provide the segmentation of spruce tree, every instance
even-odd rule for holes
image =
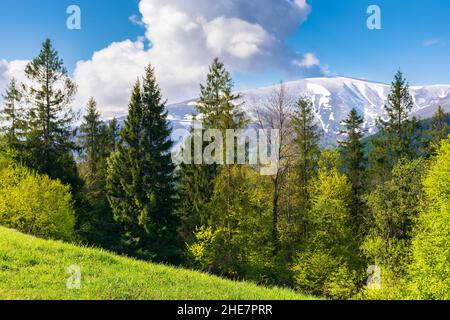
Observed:
[[[428,131],[428,135],[430,140],[429,145],[430,153],[434,153],[437,148],[439,148],[441,141],[448,138],[448,136],[450,133],[450,125],[448,124],[450,119],[450,115],[443,110],[442,106],[439,106],[438,109],[431,120]]]
[[[207,77],[206,85],[201,85],[201,92],[199,102],[196,107],[197,111],[203,115],[203,124],[205,128],[211,128],[224,130],[240,128],[243,126],[244,118],[243,112],[239,108],[239,101],[242,97],[238,94],[233,94],[233,82],[230,74],[225,68],[224,64],[215,58],[209,70]]]
[[[6,141],[6,149],[14,154],[13,156],[21,159],[23,148],[23,137],[25,130],[23,103],[23,95],[14,77],[10,82],[3,95],[4,105],[1,115],[1,119],[4,124],[2,128]]]
[[[173,212],[175,190],[174,189],[174,165],[172,164],[170,151],[172,144],[165,103],[162,99],[160,90],[155,78],[153,69],[150,65],[146,70],[146,74],[142,86],[139,81],[135,84],[129,106],[129,112],[121,133],[121,142],[116,153],[111,157],[108,173],[107,182],[108,198],[116,220],[120,224],[124,249],[130,254],[155,261],[166,262],[177,262],[178,256],[177,239],[176,235],[177,221]]]
[[[357,110],[353,108],[346,119],[342,122],[344,129],[339,133],[345,135],[345,139],[337,142],[339,143],[346,173],[352,186],[352,193],[351,210],[353,223],[359,226],[363,217],[361,195],[363,194],[364,184],[364,173],[365,163],[363,145],[361,141],[364,135],[364,132],[362,126],[364,122],[364,118],[358,114]]]
[[[105,133],[107,127],[100,119],[100,114],[97,108],[97,104],[93,97],[88,102],[86,113],[84,120],[80,127],[80,136],[82,160],[79,166],[84,182],[84,186],[82,196],[81,203],[78,209],[77,230],[82,240],[89,244],[99,246],[112,250],[118,250],[118,228],[115,222],[106,197],[106,186],[107,160],[111,153]]]
[[[226,129],[235,129],[242,128],[245,123],[244,115],[240,108],[240,95],[233,94],[233,82],[229,73],[225,68],[224,64],[215,58],[211,66],[205,84],[200,86],[200,96],[199,101],[196,107],[198,113],[202,114],[202,120],[203,130],[192,130],[191,137],[201,134],[203,135],[205,129],[216,129],[221,130],[224,138]],[[180,183],[179,188],[180,204],[177,211],[183,222],[181,230],[182,238],[186,241],[192,239],[195,229],[201,225],[211,223],[210,215],[208,207],[214,187],[214,180],[219,174],[221,170],[220,166],[216,164],[181,164],[179,172]],[[203,143],[202,153],[207,144]],[[193,146],[186,146],[186,148],[191,148],[193,152]]]
[[[388,97],[387,103],[384,107],[387,114],[387,120],[378,119],[378,125],[380,132],[379,137],[373,141],[373,149],[371,153],[371,163],[372,171],[384,182],[388,177],[389,173],[400,158],[412,159],[416,157],[420,149],[418,136],[420,127],[418,121],[414,118],[410,119],[410,114],[414,104],[409,91],[409,86],[403,76],[402,72],[398,71],[391,86],[391,91]]]
[[[57,52],[53,47],[51,42],[48,38],[44,43],[40,54],[26,66],[25,73],[31,84],[26,87],[26,99],[29,104],[27,119],[28,130],[27,135],[27,142],[28,154],[27,165],[41,173],[47,174],[52,178],[58,178],[65,183],[70,183],[74,188],[78,182],[76,168],[72,152],[76,148],[73,139],[75,132],[72,126],[76,116],[70,105],[76,92],[76,85],[70,78],[64,65]]]
[[[302,221],[302,233],[305,237],[308,231],[305,217],[310,207],[310,198],[309,185],[312,178],[316,175],[317,163],[320,152],[319,148],[320,136],[320,132],[316,123],[312,101],[305,97],[301,97],[297,103],[292,121],[295,134],[296,158],[295,164],[298,178],[298,182],[299,210]]]
[[[118,143],[120,138],[120,128],[117,119],[114,117],[104,129],[105,138],[107,142],[107,147],[109,148],[110,152],[115,152]]]
[[[100,160],[101,155],[100,152],[102,142],[102,133],[104,125],[100,118],[100,114],[98,111],[96,102],[92,96],[88,102],[86,113],[84,117],[84,122],[81,124],[80,129],[81,146],[82,146],[84,152],[83,154],[86,165],[87,174],[93,176],[94,176],[97,171],[97,166]]]

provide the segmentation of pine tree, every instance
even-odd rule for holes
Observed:
[[[122,237],[125,248],[130,254],[155,261],[176,262],[178,253],[176,233],[177,221],[173,213],[174,199],[174,165],[172,164],[170,151],[172,144],[170,137],[170,128],[167,119],[167,112],[158,86],[155,78],[153,68],[148,66],[142,87],[139,81],[135,85],[129,106],[129,112],[121,133],[121,142],[116,153],[111,157],[107,180],[108,198],[116,219],[122,228]]]
[[[240,108],[239,101],[241,97],[232,93],[233,87],[233,82],[229,73],[225,68],[224,64],[216,58],[211,65],[209,74],[207,76],[206,84],[200,86],[201,90],[199,102],[196,107],[198,113],[202,114],[202,120],[203,130],[193,130],[191,136],[203,134],[205,129],[216,129],[221,130],[224,138],[226,129],[234,129],[243,128],[245,121],[244,115]],[[221,168],[218,164],[209,165],[205,164],[181,164],[179,173],[180,181],[179,187],[180,199],[180,204],[178,208],[178,215],[182,218],[183,224],[181,230],[181,235],[184,240],[192,239],[195,229],[201,225],[211,223],[209,211],[207,206],[211,199],[214,183],[214,179],[220,174]],[[203,143],[202,153],[207,144]],[[185,147],[193,150],[193,146],[187,146]]]
[[[21,158],[23,150],[23,137],[25,130],[23,103],[23,95],[15,79],[13,78],[3,94],[4,103],[4,107],[1,113],[1,120],[5,124],[2,130],[6,139],[6,148],[15,153],[15,157]]]
[[[416,157],[420,148],[417,143],[420,139],[417,138],[420,128],[418,122],[415,118],[410,119],[410,113],[414,104],[409,91],[409,87],[402,73],[398,71],[391,86],[391,91],[388,97],[388,102],[384,107],[388,117],[386,121],[382,119],[378,119],[378,126],[381,132],[378,138],[373,141],[373,149],[371,153],[371,163],[372,171],[384,181],[388,178],[389,173],[401,157],[412,159]]]
[[[229,73],[225,68],[224,64],[215,58],[209,70],[207,77],[206,85],[201,85],[201,92],[199,102],[196,107],[198,112],[203,115],[203,124],[205,128],[211,128],[224,130],[240,128],[243,126],[244,118],[243,112],[239,110],[239,101],[242,96],[233,94],[233,82]]]
[[[100,152],[102,142],[102,133],[104,125],[100,118],[100,114],[98,111],[96,102],[92,96],[88,102],[86,113],[84,117],[84,121],[80,127],[80,131],[81,145],[83,149],[87,172],[86,173],[91,176],[94,176],[97,171],[97,166],[100,160],[101,155]]]
[[[112,212],[106,197],[106,186],[107,160],[111,153],[107,138],[106,131],[108,127],[100,119],[100,114],[97,108],[97,104],[93,97],[88,102],[86,113],[84,120],[80,127],[80,136],[82,161],[79,165],[84,184],[82,196],[78,210],[77,229],[78,234],[84,242],[111,250],[118,250],[118,227],[113,218]]]
[[[441,141],[447,138],[450,133],[450,126],[448,123],[450,116],[449,114],[444,112],[442,106],[439,106],[438,109],[431,120],[429,128],[427,133],[430,139],[429,145],[430,153],[434,153],[439,146]]]
[[[119,127],[117,119],[114,117],[109,123],[108,125],[104,127],[104,133],[106,137],[106,142],[110,152],[115,152],[120,139],[120,127]]]
[[[296,169],[298,177],[298,190],[300,215],[303,219],[302,228],[302,232],[305,237],[307,234],[307,224],[305,220],[305,216],[310,206],[310,197],[309,186],[311,179],[316,175],[317,163],[320,152],[319,150],[320,132],[316,123],[312,101],[305,97],[301,97],[297,103],[295,113],[292,120],[295,133],[296,157]]]
[[[362,211],[363,209],[361,198],[364,187],[364,173],[365,163],[363,145],[361,141],[364,135],[364,132],[362,126],[364,122],[364,118],[358,114],[357,109],[352,109],[347,117],[343,122],[344,129],[340,133],[346,136],[344,140],[337,142],[339,143],[346,173],[352,186],[352,193],[351,210],[353,223],[359,228],[363,215]]]
[[[27,125],[29,129],[27,133],[27,146],[29,154],[26,163],[32,168],[53,178],[58,178],[65,183],[70,183],[74,188],[78,181],[75,164],[72,153],[76,146],[73,140],[75,132],[71,127],[76,118],[70,104],[76,92],[76,85],[68,76],[67,71],[49,39],[43,43],[41,53],[26,66],[25,73],[31,85],[26,88],[26,99],[29,103],[29,111],[27,117]]]

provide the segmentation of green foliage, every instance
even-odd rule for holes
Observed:
[[[177,240],[176,236],[177,220],[173,213],[174,199],[174,167],[171,160],[170,150],[172,143],[165,105],[162,100],[160,90],[155,78],[153,68],[149,66],[146,70],[146,74],[142,87],[138,80],[133,90],[128,115],[121,133],[121,141],[116,152],[112,156],[109,163],[107,182],[108,199],[116,220],[120,225],[124,250],[130,254],[155,261],[176,262],[178,258]]]
[[[297,103],[295,113],[292,120],[296,137],[295,141],[297,158],[296,166],[299,174],[299,182],[301,195],[302,199],[306,201],[308,199],[307,190],[307,186],[310,180],[314,177],[314,173],[317,165],[318,158],[320,153],[319,148],[320,134],[317,127],[314,113],[312,101],[302,96]]]
[[[80,139],[82,160],[79,166],[80,173],[84,181],[80,204],[77,211],[77,232],[83,241],[89,244],[103,247],[109,249],[119,250],[118,237],[118,227],[113,218],[113,214],[106,197],[106,187],[107,161],[110,155],[115,149],[116,137],[114,132],[118,124],[113,121],[108,125],[101,121],[95,100],[91,98],[88,103],[86,114],[83,122],[80,127]]]
[[[64,240],[70,241],[74,239],[75,214],[72,205],[72,199],[69,187],[56,180],[52,180],[48,177],[44,175],[39,175],[25,168],[18,166],[10,165],[1,167],[0,174],[0,224],[30,234],[40,237]]]
[[[298,254],[292,269],[295,275],[294,278],[296,289],[297,289],[306,293],[317,295],[327,295],[328,293],[325,285],[332,273],[339,269],[340,261],[338,260],[329,253],[325,251],[316,251],[308,250]]]
[[[191,164],[185,163],[181,165],[178,172],[179,180],[178,190],[179,192],[179,204],[177,210],[177,214],[181,218],[182,224],[180,230],[181,237],[188,245],[195,241],[194,233],[197,227],[214,223],[212,219],[209,207],[214,188],[215,180],[222,168],[216,164],[195,164],[192,158]],[[229,73],[225,68],[224,64],[215,58],[211,66],[205,84],[201,85],[201,89],[199,102],[196,106],[197,112],[202,114],[202,124],[204,129],[216,129],[221,130],[224,138],[226,129],[235,129],[242,128],[246,121],[243,113],[240,109],[240,102],[241,96],[232,94],[233,88],[233,82]],[[194,147],[192,142],[196,139],[202,139],[199,135],[204,134],[204,130],[195,129],[191,131],[191,136],[186,141],[185,149],[190,147],[192,157],[194,157]],[[203,142],[201,156],[208,145],[208,142]]]
[[[299,229],[300,233],[296,235],[296,242],[307,235],[308,230],[306,215],[311,206],[310,201],[310,190],[309,188],[311,180],[316,176],[317,164],[320,152],[319,147],[320,135],[315,118],[312,101],[305,97],[301,97],[298,101],[292,119],[292,123],[295,135],[295,162],[294,166],[296,171],[295,175],[298,180],[296,184],[297,202],[296,210],[297,210],[301,225]]]
[[[270,187],[270,182],[252,169],[244,166],[232,166],[224,169],[215,182],[214,191],[209,209],[211,213],[211,220],[209,224],[196,230],[196,242],[188,246],[189,256],[194,265],[206,271],[236,279],[249,279],[261,282],[267,281],[273,270],[270,252],[272,252],[271,235],[271,200],[267,196],[267,191]]]
[[[364,147],[362,141],[364,134],[362,127],[364,122],[364,118],[358,114],[357,109],[352,109],[347,118],[343,122],[344,129],[340,133],[346,135],[345,139],[339,142],[340,149],[343,160],[344,168],[352,187],[352,193],[351,210],[353,223],[355,227],[355,231],[359,233],[363,232],[361,225],[365,215],[363,205],[362,196],[364,192],[365,184],[365,176],[364,172],[365,168]]]
[[[418,215],[420,209],[419,205],[423,196],[422,184],[421,183],[427,167],[427,162],[423,159],[418,159],[410,161],[402,159],[391,172],[392,179],[380,185],[366,197],[367,204],[370,209],[368,220],[370,227],[370,231],[372,235],[378,235],[383,239],[387,241],[393,238],[404,239],[410,239],[413,224]]]
[[[450,139],[443,140],[435,158],[432,162],[431,166],[424,181],[424,185],[426,196],[425,205],[419,216],[419,220],[413,241],[412,248],[412,255],[413,261],[409,271],[409,279],[411,282],[410,296],[415,299],[441,299],[446,300],[450,299],[450,203]]]
[[[4,104],[1,114],[1,121],[5,124],[2,128],[2,132],[4,132],[5,137],[5,151],[12,153],[13,156],[19,160],[23,158],[24,146],[23,141],[26,124],[24,120],[24,106],[23,95],[15,79],[13,78],[3,94]]]
[[[201,86],[201,92],[199,102],[196,106],[198,112],[203,115],[203,124],[206,128],[210,128],[223,130],[241,128],[245,120],[243,112],[239,110],[236,104],[238,104],[241,97],[238,95],[233,94],[233,82],[229,73],[225,68],[224,64],[216,58],[209,69],[206,84]]]
[[[182,163],[177,173],[179,182],[178,186],[179,200],[177,209],[177,213],[181,220],[181,226],[179,232],[182,239],[185,243],[190,244],[195,240],[194,232],[198,227],[206,225],[210,222],[211,214],[208,207],[214,190],[214,179],[217,177],[219,169],[218,165],[198,164],[193,163],[189,164]],[[193,130],[190,137],[185,142],[191,143],[194,136],[200,134]],[[194,148],[193,144],[183,146],[191,149],[193,156]],[[206,147],[204,143],[203,148]]]
[[[298,254],[292,268],[295,274],[294,279],[295,285],[297,289],[303,292],[319,296],[318,295],[341,300],[354,298],[358,291],[357,283],[361,280],[355,270],[349,270],[345,261],[329,251],[325,250],[317,250],[311,251],[309,250]]]
[[[448,123],[448,119],[450,118],[450,114],[446,114],[441,106],[439,106],[438,109],[432,119],[431,119],[427,133],[429,137],[429,153],[433,154],[440,146],[440,142],[448,137],[450,133],[450,126]]]
[[[346,176],[339,173],[340,161],[339,154],[335,151],[325,149],[319,159],[317,177],[313,179],[310,189],[311,199],[311,206],[307,216],[307,236],[300,248],[293,267],[296,288],[302,291],[315,294],[321,294],[336,298],[349,298],[356,290],[356,276],[360,261],[356,243],[352,236],[352,228],[350,206],[352,190]],[[338,277],[345,273],[343,279]]]
[[[71,184],[74,190],[79,187],[80,183],[72,153],[75,148],[73,138],[75,133],[72,127],[76,117],[70,105],[77,89],[76,85],[69,77],[62,61],[48,38],[43,44],[40,54],[26,66],[25,74],[31,84],[25,87],[25,93],[26,99],[29,104],[26,120],[27,125],[26,140],[27,155],[25,164],[41,173],[46,174],[55,179],[59,179],[64,183]]]
[[[378,125],[383,134],[373,141],[373,148],[370,157],[370,161],[373,178],[373,182],[377,183],[386,181],[389,177],[390,172],[397,162],[402,158],[412,159],[418,156],[421,142],[420,136],[419,123],[415,118],[410,119],[410,113],[414,104],[409,91],[409,87],[402,73],[398,71],[391,86],[391,91],[388,97],[388,103],[384,106],[388,116],[388,120],[378,119]]]
[[[413,229],[420,211],[420,205],[424,197],[422,186],[422,181],[427,168],[427,161],[421,158],[412,161],[400,160],[392,171],[390,180],[380,185],[366,197],[369,214],[367,224],[368,234],[362,246],[363,252],[370,264],[377,265],[382,271],[382,290],[378,292],[368,291],[369,295],[392,297],[397,297],[401,294],[397,291],[402,287],[407,266],[410,262],[411,244]]]

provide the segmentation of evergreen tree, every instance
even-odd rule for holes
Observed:
[[[388,102],[384,107],[388,117],[386,121],[382,119],[378,119],[378,126],[381,132],[378,139],[373,140],[374,145],[371,155],[371,163],[372,171],[384,181],[386,180],[390,172],[400,158],[404,157],[410,159],[415,158],[418,154],[420,147],[417,143],[419,142],[418,136],[420,128],[418,122],[415,118],[410,119],[410,113],[414,104],[409,91],[409,87],[402,73],[398,71],[391,86],[391,91],[388,97]]]
[[[429,128],[427,133],[430,139],[429,145],[430,153],[434,153],[434,150],[439,147],[441,141],[447,138],[450,133],[450,126],[448,123],[450,116],[449,114],[444,112],[442,106],[439,106],[438,109],[431,120]]]
[[[203,124],[205,128],[222,129],[220,130],[242,128],[244,123],[244,117],[243,113],[239,108],[239,101],[242,96],[233,94],[233,82],[229,73],[225,68],[224,64],[215,58],[209,70],[207,77],[206,85],[201,85],[201,92],[199,102],[196,107],[198,112],[203,115]]]
[[[15,154],[14,156],[20,159],[23,147],[23,137],[25,130],[23,103],[23,96],[15,79],[13,77],[4,94],[3,93],[4,105],[1,115],[1,121],[5,124],[2,128],[6,141],[6,148]]]
[[[84,117],[84,122],[80,125],[80,131],[81,145],[85,154],[83,154],[86,165],[87,174],[91,176],[95,175],[97,171],[97,166],[100,160],[101,155],[100,152],[102,142],[102,133],[104,125],[100,118],[100,114],[98,111],[96,102],[92,96],[88,102],[86,113]]]
[[[73,188],[79,183],[72,151],[76,148],[73,139],[75,132],[71,127],[76,117],[70,105],[76,91],[76,85],[68,76],[67,71],[49,39],[43,43],[41,53],[26,66],[25,73],[31,84],[26,89],[26,99],[29,104],[29,111],[26,119],[28,128],[27,137],[28,158],[26,162],[28,166],[53,178],[58,178],[65,183],[71,183]]]
[[[208,206],[212,196],[214,187],[214,179],[217,175],[218,171],[217,165],[201,164],[189,164],[181,163],[177,173],[179,182],[178,186],[179,200],[177,213],[181,219],[181,227],[179,231],[182,240],[186,243],[190,243],[194,240],[194,231],[201,226],[209,225],[211,216]],[[194,151],[194,146],[186,144],[191,141],[188,139],[185,144],[184,148],[191,148],[191,155]],[[191,134],[191,138],[200,134],[192,129]]]
[[[77,230],[82,239],[89,244],[100,246],[107,249],[118,250],[118,228],[115,222],[106,197],[106,186],[107,160],[111,153],[108,143],[106,132],[108,128],[100,119],[100,114],[97,108],[97,104],[92,97],[88,103],[86,113],[84,120],[80,127],[80,135],[82,155],[83,161],[80,165],[80,171],[84,181],[82,204],[78,208]]]
[[[345,139],[337,142],[339,143],[346,173],[352,186],[352,194],[351,209],[353,222],[358,229],[363,217],[361,195],[363,194],[364,184],[364,154],[363,145],[361,141],[364,135],[364,132],[362,126],[364,122],[364,118],[358,114],[357,109],[352,109],[347,117],[343,122],[344,129],[340,133],[345,135]]]
[[[129,112],[121,133],[121,142],[116,153],[111,157],[107,181],[108,198],[116,219],[121,226],[124,249],[131,254],[156,261],[177,262],[178,251],[176,233],[177,221],[172,211],[174,203],[174,165],[172,164],[170,151],[172,144],[170,137],[170,131],[165,104],[162,100],[160,90],[155,78],[153,68],[148,66],[142,87],[139,81],[135,85],[129,106]]]
[[[299,207],[300,214],[302,221],[302,231],[303,236],[306,236],[308,231],[305,216],[310,207],[310,199],[309,186],[311,179],[316,175],[317,163],[320,152],[319,151],[320,133],[316,121],[311,100],[305,97],[301,97],[297,103],[295,113],[292,120],[295,133],[296,157],[296,167],[298,179],[298,185]]]
[[[245,119],[243,113],[240,109],[239,102],[240,96],[232,93],[233,87],[233,83],[229,73],[221,62],[216,58],[211,65],[209,74],[207,76],[206,84],[200,86],[201,91],[199,102],[196,107],[198,113],[202,114],[202,118],[203,130],[196,129],[191,132],[191,142],[195,135],[203,134],[205,129],[216,129],[221,130],[224,138],[226,129],[236,129],[244,127]],[[200,226],[210,222],[210,214],[206,208],[211,198],[214,184],[214,180],[220,172],[221,168],[216,164],[181,164],[179,173],[180,181],[179,187],[180,203],[178,210],[178,215],[182,218],[183,224],[181,230],[181,235],[184,240],[192,239],[195,229]],[[184,147],[194,150],[192,144]],[[205,142],[202,147],[202,155],[204,148],[208,145]]]
[[[117,119],[114,117],[109,123],[108,125],[104,127],[104,133],[106,136],[107,144],[108,149],[109,147],[110,152],[115,152],[117,148],[117,144],[119,143],[120,137],[120,128]]]

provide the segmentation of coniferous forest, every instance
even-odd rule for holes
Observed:
[[[172,159],[173,142],[166,104],[152,66],[147,67],[132,89],[125,121],[105,120],[93,96],[80,114],[72,107],[77,85],[68,74],[62,59],[50,40],[46,40],[38,54],[25,68],[25,84],[13,79],[3,94],[2,125],[0,147],[0,225],[41,238],[59,240],[97,248],[145,261],[197,270],[237,281],[248,281],[263,285],[291,288],[301,293],[331,299],[450,299],[450,134],[449,117],[440,106],[431,120],[411,117],[413,102],[406,77],[400,71],[393,76],[390,93],[384,107],[387,116],[378,120],[378,133],[369,137],[363,128],[364,116],[353,109],[342,123],[339,144],[330,147],[321,143],[323,133],[315,118],[312,102],[303,91],[293,98],[287,94],[281,82],[267,98],[265,105],[256,106],[256,120],[249,118],[242,110],[246,98],[235,93],[230,73],[219,59],[212,61],[207,78],[199,86],[197,113],[202,115],[203,130],[215,129],[225,134],[226,129],[244,129],[249,126],[279,131],[278,168],[273,175],[261,175],[259,166],[230,164],[175,164]]]

